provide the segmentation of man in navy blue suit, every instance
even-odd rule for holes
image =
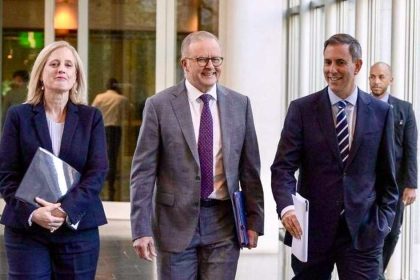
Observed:
[[[389,65],[383,62],[377,62],[371,66],[370,71],[369,80],[372,96],[391,105],[394,117],[394,136],[396,180],[399,188],[399,199],[397,205],[396,214],[391,232],[387,236],[384,243],[383,252],[383,266],[380,272],[380,279],[384,279],[384,272],[394,251],[399,238],[403,219],[404,207],[412,204],[416,200],[417,177],[417,129],[415,117],[412,105],[408,102],[399,99],[391,95],[387,91],[389,86],[393,80],[391,68]]]
[[[379,261],[385,236],[390,232],[395,213],[398,191],[395,179],[393,136],[393,119],[391,106],[377,100],[357,87],[354,79],[362,66],[360,43],[349,34],[335,34],[324,43],[324,76],[328,85],[323,90],[291,102],[288,110],[275,159],[272,168],[272,190],[277,206],[277,212],[287,232],[285,243],[291,245],[291,237],[301,238],[302,230],[297,220],[291,195],[297,191],[309,201],[308,261],[305,263],[292,256],[292,265],[295,275],[294,279],[330,279],[335,263],[340,279],[377,279],[379,272]],[[297,183],[294,175],[298,169],[299,173]]]

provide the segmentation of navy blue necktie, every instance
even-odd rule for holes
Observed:
[[[198,144],[198,150],[201,172],[201,198],[206,200],[213,191],[213,126],[213,122],[209,104],[211,97],[209,94],[204,94],[199,97],[203,102],[203,107],[201,115],[199,131]]]
[[[345,103],[347,102],[342,100],[337,103],[338,108],[338,112],[336,118],[336,129],[338,145],[343,164],[345,164],[347,159],[349,155],[349,131],[347,118],[345,110],[347,103]]]

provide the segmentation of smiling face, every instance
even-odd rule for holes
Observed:
[[[200,57],[221,57],[221,49],[217,41],[213,39],[202,39],[204,40],[195,41],[190,44],[188,48],[185,56],[192,59],[183,58],[182,63],[186,79],[195,87],[204,93],[211,89],[217,82],[221,74],[222,66],[220,65],[216,67],[212,64],[211,60],[204,66],[199,66],[195,58]]]
[[[75,85],[77,75],[74,55],[71,50],[65,47],[61,47],[53,51],[48,58],[44,67],[41,78],[43,82],[44,88],[46,93],[53,92],[59,93],[68,92]]]
[[[350,96],[355,87],[355,78],[356,74],[360,71],[362,64],[362,60],[360,59],[353,60],[349,50],[349,45],[345,44],[330,44],[325,48],[324,53],[324,66],[323,68],[325,80],[332,91],[341,98],[344,99]]]

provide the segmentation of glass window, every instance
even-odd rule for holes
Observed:
[[[310,62],[310,72],[311,74],[309,88],[310,86],[310,92],[315,92],[321,89],[326,86],[325,80],[323,74],[323,47],[325,35],[325,15],[324,6],[320,6],[315,8],[311,12],[311,26],[310,24],[311,32],[311,53],[310,57],[313,59]]]
[[[55,3],[54,26],[55,40],[63,40],[68,42],[77,49],[77,42],[78,16],[77,12],[78,8],[78,0],[56,0]]]
[[[204,0],[200,1],[178,0],[177,3],[177,44],[176,59],[179,63],[181,57],[180,52],[181,44],[183,40],[189,33],[200,30],[210,32],[217,36],[218,36],[219,9],[219,0]],[[177,62],[176,74],[176,80],[177,82],[181,81],[184,77],[182,69]]]
[[[156,0],[129,0],[123,1],[105,0],[90,0],[89,5],[89,46],[88,61],[89,101],[91,105],[96,97],[100,98],[98,94],[106,92],[110,87],[114,89],[113,93],[119,92],[124,98],[117,118],[114,112],[102,101],[102,105],[96,104],[103,112],[108,139],[108,156],[110,160],[110,170],[102,194],[103,200],[124,201],[129,201],[129,184],[131,163],[140,126],[145,99],[155,93],[155,65],[156,43]],[[108,94],[102,95],[102,99],[110,98],[117,103],[120,98]],[[111,84],[109,79],[115,79]]]
[[[4,0],[2,4],[3,5],[1,21],[2,29],[2,36],[1,81],[1,123],[3,124],[7,109],[12,105],[22,103],[26,98],[26,82],[28,74],[37,55],[44,45],[44,0],[30,0],[22,1]]]

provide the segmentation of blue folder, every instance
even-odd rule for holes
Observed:
[[[233,201],[234,209],[235,223],[239,244],[241,248],[246,247],[250,244],[249,243],[247,232],[246,211],[245,206],[245,202],[244,195],[242,191],[237,191],[233,193]]]

